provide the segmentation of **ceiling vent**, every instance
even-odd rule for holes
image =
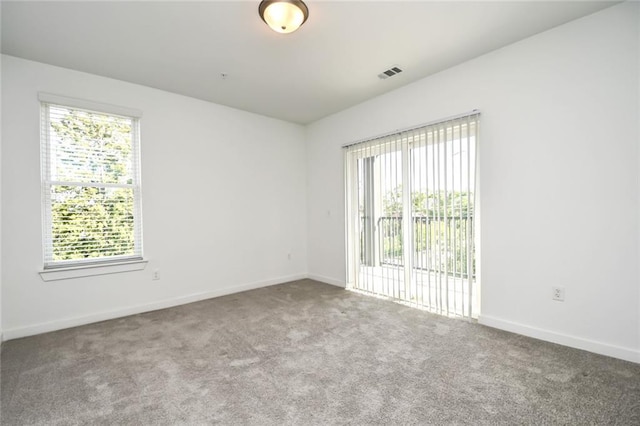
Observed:
[[[378,75],[379,78],[383,80],[403,72],[403,70],[396,66],[384,71]]]

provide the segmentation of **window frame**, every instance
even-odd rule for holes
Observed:
[[[40,128],[41,166],[42,242],[43,270],[39,273],[45,281],[136,270],[144,269],[147,262],[143,257],[143,235],[140,136],[140,121],[143,114],[140,110],[40,92],[38,96],[41,118]],[[131,120],[132,183],[122,186],[131,188],[133,196],[133,221],[134,253],[130,255],[107,256],[103,257],[57,261],[53,260],[52,250],[47,250],[48,246],[52,247],[53,241],[52,205],[51,189],[53,185],[59,185],[65,181],[54,181],[51,176],[52,164],[49,155],[51,144],[50,111],[51,106],[67,108],[71,110],[108,115]],[[90,186],[102,187],[99,183]],[[106,182],[104,187],[110,187]]]

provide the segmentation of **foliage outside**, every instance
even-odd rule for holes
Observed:
[[[468,212],[473,216],[473,208],[474,198],[472,193],[457,191],[450,191],[422,192],[416,191],[411,194],[412,206],[412,217],[441,217],[466,216]],[[402,197],[403,191],[402,186],[399,186],[386,194],[383,200],[384,217],[401,217],[403,213],[402,204]]]
[[[441,191],[432,193],[416,192],[411,193],[414,246],[413,263],[415,268],[439,272],[466,278],[469,269],[468,252],[474,253],[473,247],[467,247],[467,236],[472,232],[473,222],[473,207],[474,199],[472,193],[456,191],[447,192]],[[381,260],[383,264],[402,266],[404,248],[402,226],[403,219],[402,202],[402,187],[398,187],[387,193],[383,201],[384,216],[378,219],[378,233],[382,243],[381,250]],[[473,276],[475,273],[475,259],[472,258],[471,267]]]
[[[51,131],[52,180],[65,184],[51,185],[51,212],[53,255],[53,261],[76,260],[134,254],[134,196],[132,187],[112,187],[102,184],[132,184],[131,167],[132,162],[131,119],[51,107]]]

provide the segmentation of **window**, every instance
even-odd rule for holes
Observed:
[[[87,266],[142,259],[142,235],[139,148],[139,111],[45,94],[40,94],[41,108],[41,144],[44,262],[44,269],[77,266]]]
[[[351,145],[346,147],[347,243],[348,286],[353,289],[391,298],[448,316],[475,317],[478,312],[478,288],[475,275],[475,225],[476,150],[479,130],[479,113],[475,113]]]

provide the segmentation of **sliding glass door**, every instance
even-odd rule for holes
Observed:
[[[479,114],[473,114],[459,118],[348,146],[345,154],[347,201],[347,259],[349,288],[406,302],[448,316],[472,317],[477,315],[475,267],[475,243],[474,238],[476,153]]]

